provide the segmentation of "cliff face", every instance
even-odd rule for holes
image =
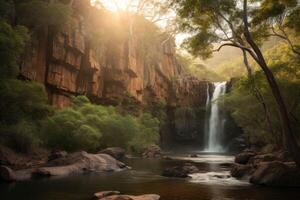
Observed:
[[[56,32],[52,31],[50,27],[32,41],[31,47],[28,48],[27,54],[21,68],[21,73],[25,78],[43,83],[46,87],[49,97],[50,103],[60,108],[70,105],[70,97],[73,95],[87,95],[93,102],[113,105],[117,105],[127,98],[133,99],[137,104],[144,105],[148,105],[159,102],[164,102],[169,109],[169,125],[168,132],[172,135],[165,137],[177,136],[181,139],[193,140],[201,134],[201,130],[199,126],[200,121],[194,116],[195,112],[189,113],[184,111],[185,119],[190,122],[183,123],[177,119],[183,117],[179,111],[185,110],[189,107],[193,107],[197,108],[205,105],[206,97],[207,83],[185,75],[181,67],[176,59],[175,44],[173,40],[169,40],[161,41],[159,46],[155,47],[159,58],[153,62],[148,61],[140,52],[138,36],[135,33],[135,27],[128,27],[131,33],[120,41],[110,43],[100,54],[93,46],[92,42],[87,35],[86,22],[83,12],[90,7],[89,1],[74,0],[69,2],[74,11],[73,21],[72,25],[65,26],[62,31]],[[122,19],[117,23],[123,23]]]

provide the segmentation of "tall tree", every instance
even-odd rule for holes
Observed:
[[[291,123],[287,108],[278,85],[274,76],[267,64],[263,54],[260,48],[260,46],[269,34],[269,30],[264,26],[257,26],[253,25],[255,17],[255,10],[263,5],[257,0],[249,2],[247,0],[173,0],[173,1],[169,0],[169,6],[172,6],[181,19],[180,23],[182,30],[190,33],[191,37],[186,40],[184,44],[192,54],[201,56],[203,58],[208,58],[213,52],[218,51],[224,47],[228,46],[235,47],[247,52],[260,67],[264,73],[277,105],[278,110],[280,114],[282,130],[283,142],[293,157],[298,166],[300,166],[300,147],[299,147],[295,136],[291,127]],[[222,43],[219,47],[215,49],[215,43]]]

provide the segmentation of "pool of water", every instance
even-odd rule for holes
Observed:
[[[244,181],[237,180],[229,176],[229,166],[223,163],[231,163],[233,159],[231,156],[203,154],[197,158],[190,158],[184,155],[169,156],[177,160],[150,160],[135,158],[127,159],[125,162],[132,167],[132,170],[114,173],[89,174],[69,176],[19,182],[10,184],[0,184],[0,190],[1,200],[18,200],[22,199],[27,200],[90,200],[95,192],[106,190],[117,190],[126,194],[147,194],[152,193],[159,194],[162,200],[296,200],[300,199],[300,190],[296,188],[292,189],[274,188],[269,188],[253,186]],[[170,166],[181,165],[190,161],[196,162],[201,171],[187,179],[165,178],[160,175],[163,169]]]

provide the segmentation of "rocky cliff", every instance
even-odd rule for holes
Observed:
[[[21,73],[26,79],[38,81],[45,85],[49,96],[50,103],[60,108],[68,106],[72,95],[87,95],[94,103],[117,105],[129,98],[137,104],[147,106],[155,103],[162,102],[168,107],[169,125],[168,131],[171,135],[189,140],[193,140],[200,135],[201,129],[199,125],[200,121],[194,116],[195,112],[190,108],[198,108],[205,105],[207,82],[198,80],[185,74],[182,68],[176,59],[175,42],[171,39],[162,39],[156,44],[152,44],[157,59],[148,60],[141,52],[141,39],[137,33],[139,28],[137,23],[128,23],[132,19],[125,16],[112,17],[104,14],[97,24],[103,27],[104,34],[115,34],[104,27],[110,27],[107,23],[111,21],[113,27],[125,26],[128,33],[120,39],[104,43],[101,51],[96,48],[89,36],[88,27],[91,20],[86,13],[91,7],[89,0],[63,1],[69,4],[74,11],[71,24],[67,25],[60,31],[53,31],[50,26],[33,39],[21,68]],[[106,20],[106,25],[100,23]],[[185,118],[185,122],[179,121]]]

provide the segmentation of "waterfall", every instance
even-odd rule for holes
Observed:
[[[212,152],[220,152],[224,151],[224,149],[221,143],[224,127],[225,120],[220,111],[218,99],[226,93],[226,82],[217,82],[219,83],[214,83],[214,90],[211,100],[209,94],[206,101],[210,102],[206,104],[207,109],[210,109],[209,116],[208,114],[209,120],[207,120],[207,124],[205,129],[207,142],[205,151]]]

